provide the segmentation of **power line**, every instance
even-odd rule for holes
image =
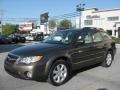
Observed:
[[[74,13],[70,13],[57,16],[50,17],[50,18],[61,19],[66,18],[70,18],[74,17],[79,16],[79,13],[77,12],[72,12]]]
[[[3,18],[3,21],[14,21],[18,22],[31,21],[39,21],[41,19],[39,18],[9,18],[5,17],[7,18]],[[62,14],[64,15],[53,16],[49,17],[50,19],[54,18],[55,19],[60,19],[71,18],[79,16],[79,13],[77,12],[71,12],[73,13]]]

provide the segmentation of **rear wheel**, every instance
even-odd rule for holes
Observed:
[[[69,78],[70,74],[70,70],[69,66],[67,62],[63,60],[58,60],[60,61],[56,61],[51,68],[48,78],[48,82],[49,82],[54,85],[57,86],[64,84]]]
[[[109,52],[107,53],[104,61],[102,64],[103,67],[110,67],[112,63],[113,59],[113,55],[111,51],[107,51]]]

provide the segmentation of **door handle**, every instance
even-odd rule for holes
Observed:
[[[79,50],[78,53],[81,53],[83,51]]]

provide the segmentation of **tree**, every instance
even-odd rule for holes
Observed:
[[[16,32],[18,28],[18,25],[8,24],[2,26],[3,32],[2,30],[3,35],[9,35]]]
[[[70,20],[65,19],[61,21],[59,27],[61,29],[68,29],[72,27],[72,24]]]
[[[54,29],[57,25],[55,20],[54,19],[50,19],[52,20],[49,20],[49,27],[50,29]]]

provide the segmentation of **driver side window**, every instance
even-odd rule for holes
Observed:
[[[85,44],[90,43],[94,42],[93,41],[91,34],[87,32],[86,32],[82,33],[82,34],[78,36],[78,40],[84,40],[84,42]]]

